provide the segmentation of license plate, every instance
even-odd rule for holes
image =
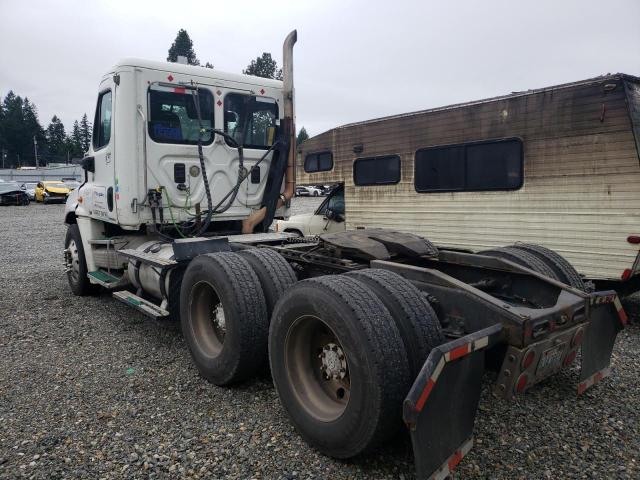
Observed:
[[[565,350],[566,344],[562,344],[547,350],[543,353],[538,365],[536,373],[536,376],[543,377],[555,372],[561,368],[563,358],[563,354]]]

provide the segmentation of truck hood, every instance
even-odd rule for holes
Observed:
[[[294,228],[301,231],[306,236],[307,232],[308,225],[314,215],[313,212],[309,214],[303,214],[291,216],[288,220],[278,220],[276,223],[277,231],[281,232],[288,228]]]

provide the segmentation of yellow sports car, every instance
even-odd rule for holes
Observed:
[[[68,195],[71,190],[68,185],[60,181],[42,181],[37,183],[35,190],[35,198],[36,202],[41,202],[46,203],[58,201],[59,202],[65,202]]]

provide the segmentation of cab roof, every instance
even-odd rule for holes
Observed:
[[[230,81],[247,84],[263,86],[277,89],[283,86],[283,81],[247,75],[228,73],[213,69],[200,66],[196,66],[177,63],[164,62],[148,60],[137,58],[124,58],[116,63],[106,75],[110,75],[123,67],[133,67],[179,74],[218,80]]]

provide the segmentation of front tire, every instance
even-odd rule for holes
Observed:
[[[87,276],[88,271],[80,232],[77,224],[73,224],[68,227],[65,242],[67,270],[67,276],[70,287],[73,293],[78,296],[84,296],[97,293],[99,290],[99,286],[91,284]]]
[[[400,335],[392,317],[384,305],[368,287],[356,279],[342,275],[332,275],[300,281],[287,290],[276,306],[271,322],[269,338],[269,355],[273,380],[282,404],[294,425],[305,440],[324,454],[338,458],[349,458],[374,448],[395,434],[401,425],[402,402],[411,385],[408,361]]]

